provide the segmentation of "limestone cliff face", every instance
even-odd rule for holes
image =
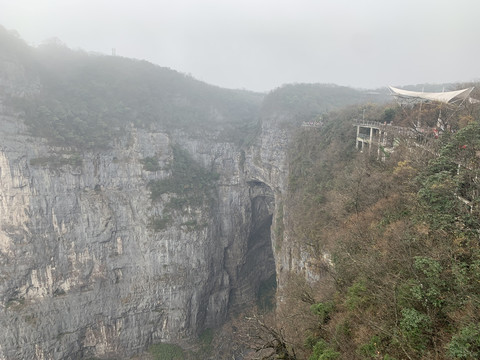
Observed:
[[[168,134],[154,129],[146,130],[128,127],[123,137],[115,141],[113,149],[102,152],[72,153],[72,149],[51,147],[46,141],[29,135],[22,121],[22,114],[14,112],[0,101],[0,326],[0,359],[72,359],[92,356],[126,358],[156,342],[162,341],[182,343],[206,328],[221,324],[232,307],[254,301],[259,284],[274,273],[275,268],[270,237],[270,230],[275,204],[284,184],[282,165],[266,166],[281,150],[277,146],[272,150],[267,138],[261,138],[259,145],[245,151],[233,144],[219,140],[216,134],[208,133],[193,137],[180,131]],[[150,181],[169,177],[173,143],[184,149],[202,166],[219,174],[211,201],[173,213],[171,221],[166,228],[155,232],[150,225],[150,218],[162,214],[169,195],[164,195],[161,200],[152,202],[148,185]],[[154,155],[159,161],[159,171],[145,171],[141,160]]]
[[[53,147],[44,139],[30,135],[23,120],[25,114],[6,105],[8,96],[23,97],[43,90],[41,82],[27,75],[20,65],[3,61],[0,67],[0,298],[0,359],[73,359],[93,357],[128,358],[156,342],[189,343],[202,330],[222,324],[229,311],[253,302],[262,282],[276,274],[279,292],[277,304],[282,304],[282,288],[289,273],[296,272],[309,278],[308,252],[299,247],[288,231],[288,209],[285,201],[287,190],[287,150],[294,128],[284,125],[292,122],[291,115],[271,110],[262,111],[260,132],[249,146],[240,146],[221,137],[222,130],[189,132],[170,129],[168,133],[152,125],[148,130],[127,124],[121,136],[113,140],[109,151],[80,151],[66,147]],[[174,194],[165,193],[153,202],[149,182],[171,178],[174,148],[180,148],[206,171],[219,174],[209,198],[201,204],[184,204],[173,210],[168,208]],[[159,162],[154,171],[148,171],[142,160],[154,157]],[[154,230],[152,219],[165,217],[168,212],[168,221]]]
[[[308,280],[314,280],[315,274],[309,270],[310,254],[295,238],[290,232],[288,224],[289,209],[287,200],[288,192],[288,150],[289,146],[299,126],[292,126],[292,116],[284,113],[275,111],[264,111],[261,118],[261,133],[256,144],[247,150],[247,163],[246,172],[248,177],[265,184],[273,196],[274,208],[272,212],[272,224],[270,230],[271,241],[275,260],[275,270],[277,282],[277,291],[276,296],[277,310],[284,304],[284,295],[283,291],[290,274],[298,274]]]
[[[222,324],[230,311],[254,302],[262,282],[277,275],[277,305],[283,302],[282,290],[289,274],[293,272],[314,280],[315,274],[309,267],[309,252],[289,233],[287,191],[288,171],[287,150],[293,134],[302,120],[319,114],[327,108],[321,100],[326,92],[336,91],[343,95],[344,89],[310,86],[286,87],[257,109],[258,103],[239,99],[234,91],[225,92],[177,74],[125,59],[100,59],[80,65],[89,56],[68,55],[79,60],[65,67],[52,88],[47,89],[48,78],[57,79],[55,67],[24,44],[16,52],[0,54],[0,330],[0,359],[30,359],[129,358],[156,342],[190,343],[202,330]],[[48,131],[57,131],[57,119],[83,101],[80,113],[93,123],[97,116],[88,116],[90,108],[84,104],[105,92],[111,97],[93,109],[94,114],[117,119],[115,111],[103,112],[103,107],[121,108],[124,120],[108,122],[115,135],[107,150],[79,150],[73,146],[55,147],[45,139],[30,134],[32,127],[48,138]],[[152,199],[150,183],[172,178],[176,149],[181,149],[202,171],[217,175],[204,202],[191,203],[175,198],[179,195],[168,191]],[[259,110],[260,130],[248,145],[238,145],[232,131],[238,121],[251,120]],[[61,111],[37,115],[46,98],[50,99],[49,110],[59,107]],[[8,101],[13,99],[22,104],[22,99],[36,99],[23,111]],[[134,107],[140,103],[151,109],[146,118],[156,120],[142,122],[143,111]],[[198,125],[186,130],[186,123],[210,121],[208,132]],[[76,89],[75,84],[64,84],[75,80],[84,85],[80,92],[70,91],[62,98],[65,88]],[[145,166],[145,158],[159,161],[152,169]],[[130,74],[117,85],[112,85],[121,74]],[[140,102],[150,90],[152,102]],[[106,72],[104,84],[96,77]],[[111,134],[102,130],[102,141]],[[142,76],[138,81],[126,81],[136,76]],[[81,81],[89,75],[93,83]],[[162,127],[156,123],[169,117]],[[131,115],[136,121],[126,125]],[[154,107],[156,100],[162,105]]]

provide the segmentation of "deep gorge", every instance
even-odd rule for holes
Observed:
[[[289,233],[286,220],[289,209],[285,206],[288,178],[287,150],[292,137],[304,120],[314,118],[325,110],[324,98],[329,94],[341,93],[345,103],[354,103],[365,97],[359,91],[330,85],[306,85],[286,86],[267,95],[213,87],[174,71],[135,60],[78,53],[62,47],[30,48],[19,39],[0,32],[2,51],[0,63],[0,268],[0,359],[36,359],[131,358],[157,343],[171,343],[189,347],[204,331],[222,326],[232,312],[237,312],[261,300],[266,287],[278,286],[277,304],[282,304],[281,292],[288,274],[292,272],[308,277],[308,256]]]
[[[239,151],[231,144],[189,140],[185,134],[173,135],[133,128],[110,151],[82,153],[81,164],[54,162],[58,158],[67,158],[64,148],[53,148],[40,139],[29,136],[17,116],[4,114],[0,117],[3,139],[1,156],[2,282],[1,288],[3,308],[0,319],[4,333],[0,351],[4,358],[69,358],[130,356],[156,342],[181,343],[207,329],[221,325],[230,311],[254,303],[263,282],[275,275],[275,263],[270,232],[275,206],[274,191],[258,178],[264,170],[248,162],[256,155],[248,155],[241,172]],[[200,204],[184,204],[169,211],[169,225],[157,230],[151,229],[150,218],[165,215],[167,203],[177,195],[163,194],[157,202],[150,199],[149,182],[168,177],[174,142],[189,152],[193,160],[203,167],[214,168],[219,175],[210,200]],[[141,160],[152,156],[159,158],[159,170],[146,171]],[[248,167],[252,167],[255,179],[248,175]]]

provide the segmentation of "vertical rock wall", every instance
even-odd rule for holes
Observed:
[[[278,211],[286,190],[286,150],[289,134],[268,117],[263,119],[262,130],[254,144],[242,149],[232,143],[222,141],[216,133],[190,135],[177,130],[168,134],[157,129],[143,130],[129,126],[109,151],[97,152],[52,147],[45,140],[30,136],[23,123],[23,115],[3,105],[4,93],[20,96],[40,90],[39,82],[28,80],[22,70],[7,72],[19,75],[13,79],[0,76],[0,84],[4,92],[0,96],[0,277],[0,359],[73,359],[93,357],[127,358],[156,342],[189,342],[203,329],[220,325],[225,319],[229,310],[254,301],[261,283],[277,272],[286,270],[288,247],[281,247],[287,240],[271,231],[286,215]],[[151,217],[161,215],[170,196],[164,194],[159,201],[152,202],[148,185],[150,181],[170,177],[173,143],[187,151],[203,167],[219,174],[212,200],[200,206],[189,207],[173,214],[171,224],[156,232],[150,225]],[[145,171],[141,159],[155,156],[159,161],[159,171]],[[187,226],[193,218],[199,226]]]
[[[129,128],[125,137],[119,140],[111,151],[74,153],[69,149],[52,148],[40,139],[29,136],[21,122],[21,114],[6,115],[4,111],[0,116],[0,273],[0,359],[70,359],[93,356],[127,357],[152,343],[161,341],[178,342],[193,337],[204,328],[217,326],[223,322],[229,308],[242,302],[253,301],[259,283],[274,271],[270,244],[264,240],[260,246],[266,254],[255,251],[255,232],[268,233],[268,220],[272,212],[271,194],[258,195],[247,182],[239,149],[232,144],[217,142],[213,139],[193,140],[180,133],[169,135],[159,132]],[[156,232],[148,225],[150,217],[162,213],[165,201],[151,202],[148,181],[169,177],[169,164],[172,160],[172,142],[179,144],[200,163],[220,174],[213,202],[188,210],[186,215],[176,214],[167,229]],[[144,171],[140,159],[155,155],[160,161],[161,170],[154,172]],[[193,229],[183,225],[193,216],[202,225]],[[263,275],[252,278],[254,273]]]

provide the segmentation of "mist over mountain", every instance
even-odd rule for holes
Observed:
[[[362,90],[331,84],[287,84],[266,93],[218,88],[176,71],[145,61],[73,50],[55,39],[33,48],[12,32],[0,27],[0,301],[0,359],[213,359],[384,359],[473,359],[479,356],[478,217],[478,167],[480,110],[473,100],[458,107],[432,102],[401,106],[390,97],[386,89]],[[408,88],[427,91],[459,88],[461,84],[423,85]],[[477,87],[469,95],[479,100]]]
[[[71,50],[56,39],[33,49],[18,37],[2,28],[0,32],[1,160],[1,262],[3,278],[1,286],[2,312],[0,320],[6,335],[2,338],[1,355],[6,358],[48,358],[129,357],[159,343],[192,348],[193,354],[203,351],[197,337],[225,323],[231,316],[268,295],[272,303],[277,269],[270,231],[286,181],[285,155],[290,132],[308,120],[314,120],[328,110],[369,97],[360,91],[333,85],[287,85],[268,94],[224,89],[206,84],[178,72],[143,61]],[[227,346],[224,355],[238,350]]]

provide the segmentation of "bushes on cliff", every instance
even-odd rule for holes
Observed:
[[[158,159],[155,157],[147,157],[139,161],[142,163],[144,170],[153,172],[161,169]]]
[[[184,205],[201,206],[204,200],[209,198],[219,176],[216,172],[207,170],[193,159],[185,150],[178,146],[173,146],[173,160],[170,165],[171,175],[164,179],[150,182],[149,186],[151,193],[151,197],[152,201],[156,201],[162,194],[173,194],[175,195],[166,206],[175,209],[181,209]]]
[[[165,179],[152,181],[149,183],[150,195],[152,201],[156,201],[160,199],[162,195],[168,194],[169,198],[164,205],[163,215],[150,218],[149,227],[156,231],[164,230],[172,222],[172,214],[177,211],[184,213],[187,207],[195,207],[210,206],[214,193],[214,189],[219,176],[216,172],[208,170],[196,161],[183,149],[176,144],[173,148],[173,159],[170,165],[171,175]],[[188,230],[200,228],[204,226],[195,219],[191,219],[181,224]]]
[[[298,302],[302,299],[322,300],[321,304],[333,304],[327,313],[323,305],[317,313],[318,324],[309,328],[310,339],[307,343],[313,360],[331,355],[347,359],[475,359],[478,354],[478,325],[480,321],[480,285],[479,206],[480,168],[478,160],[480,149],[480,123],[474,122],[439,140],[433,152],[400,143],[393,154],[383,162],[366,154],[356,153],[353,148],[354,140],[353,128],[348,120],[353,117],[346,112],[335,114],[335,121],[321,130],[304,132],[292,146],[289,189],[287,228],[289,239],[310,253],[310,271],[316,266],[320,283],[310,282],[308,296],[298,294],[294,284],[287,285],[285,301],[298,313],[308,313],[311,304]],[[294,337],[307,330],[306,322],[290,321],[289,340],[299,343]],[[333,266],[324,259],[331,255]]]
[[[177,345],[165,343],[161,343],[159,344],[151,345],[148,352],[152,355],[155,360],[185,360],[185,355],[183,349]]]
[[[25,68],[26,80],[34,84],[40,82],[36,89],[20,96],[11,94],[8,104],[24,114],[25,122],[32,135],[46,138],[50,144],[85,149],[103,149],[112,147],[114,139],[126,132],[132,124],[138,127],[157,128],[166,131],[180,128],[189,133],[225,131],[224,139],[242,143],[241,136],[250,136],[252,132],[248,125],[256,124],[258,111],[264,95],[247,91],[223,89],[198,81],[187,75],[143,61],[113,56],[107,56],[72,50],[58,40],[49,41],[36,48],[31,48],[1,27],[0,32],[2,56]],[[9,68],[5,68],[7,79]]]

